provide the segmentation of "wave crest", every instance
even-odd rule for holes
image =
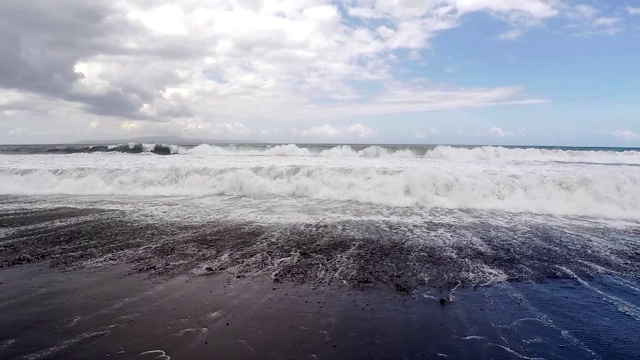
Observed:
[[[513,161],[560,162],[640,165],[640,150],[595,149],[519,148],[492,146],[468,147],[444,146],[394,146],[372,145],[344,145],[330,146],[289,144],[285,145],[213,145],[203,144],[196,146],[184,146],[161,144],[130,143],[128,144],[84,146],[60,146],[56,147],[24,146],[0,148],[0,153],[11,154],[64,154],[87,153],[117,153],[138,154],[147,153],[161,155],[227,156],[317,157],[334,158],[420,158],[436,160],[465,161]]]
[[[424,147],[386,147],[377,145],[362,147],[355,147],[348,145],[340,145],[328,148],[300,147],[294,144],[271,146],[260,149],[232,146],[225,147],[203,144],[190,149],[180,148],[176,153],[186,155],[211,156],[306,156],[329,157],[398,158],[421,158],[439,160],[472,161],[529,161],[552,162],[568,162],[610,164],[621,164],[640,165],[640,151],[632,150],[621,151],[609,150],[573,150],[534,148],[509,148],[492,146],[472,147],[436,146],[432,148]]]
[[[233,195],[257,197],[285,196],[365,203],[396,207],[408,207],[494,210],[548,214],[640,219],[640,176],[634,168],[620,169],[616,172],[584,170],[571,173],[509,173],[421,168],[390,170],[371,168],[326,168],[295,166],[289,167],[215,168],[174,166],[162,169],[111,169],[79,168],[59,170],[29,169],[0,169],[0,194],[19,194],[23,195],[54,194],[100,195],[109,194],[152,196],[195,195]]]

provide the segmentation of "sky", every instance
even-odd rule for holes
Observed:
[[[106,0],[1,0],[0,5],[0,143],[57,143],[166,135],[192,138],[287,142],[622,146],[640,146],[640,0],[289,0]]]

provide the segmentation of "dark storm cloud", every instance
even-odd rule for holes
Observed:
[[[0,59],[0,83],[3,87],[21,89],[41,93],[50,93],[63,91],[81,76],[72,69],[79,54],[68,51],[61,51],[55,48],[40,44],[36,45],[30,45],[28,37],[16,32],[13,27],[5,26],[0,27],[0,51],[3,55]]]
[[[141,32],[141,28],[128,21],[127,16],[112,5],[98,4],[93,1],[61,0],[52,1],[42,0],[0,0],[0,75],[0,87],[28,92],[51,98],[81,103],[93,114],[141,118],[138,111],[144,103],[152,101],[161,89],[157,86],[142,84],[115,84],[114,88],[97,94],[80,93],[72,88],[75,83],[85,75],[74,70],[78,61],[100,55],[113,55],[130,56],[129,61],[141,61],[133,57],[142,55],[153,56],[188,56],[194,53],[185,45],[167,48],[160,43],[143,50],[128,50],[121,45],[127,38]],[[191,113],[187,110],[177,112],[182,115]],[[116,66],[112,71],[120,71]]]

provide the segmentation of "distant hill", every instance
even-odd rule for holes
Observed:
[[[71,143],[76,144],[105,145],[135,143],[164,144],[173,145],[188,145],[211,144],[238,144],[259,143],[257,142],[248,140],[226,139],[213,139],[191,138],[185,138],[177,136],[147,136],[143,137],[137,137],[124,139],[110,140],[85,140]]]

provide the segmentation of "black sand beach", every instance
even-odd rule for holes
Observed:
[[[406,241],[406,229],[362,223],[301,224],[269,226],[248,223],[164,224],[137,221],[121,211],[70,208],[4,211],[0,216],[0,324],[0,357],[8,359],[79,359],[90,358],[131,359],[344,359],[410,359],[429,358],[488,359],[532,358],[561,359],[635,358],[640,350],[635,338],[640,328],[638,282],[640,249],[636,242],[619,240],[638,236],[625,230],[608,253],[596,253],[565,239],[570,236],[551,226],[533,227],[513,238],[495,225],[474,230],[485,235],[483,247],[450,244],[449,248]],[[474,269],[488,263],[505,277],[492,281],[486,273]],[[597,275],[590,270],[595,266],[607,270]],[[441,226],[425,221],[424,228]]]

